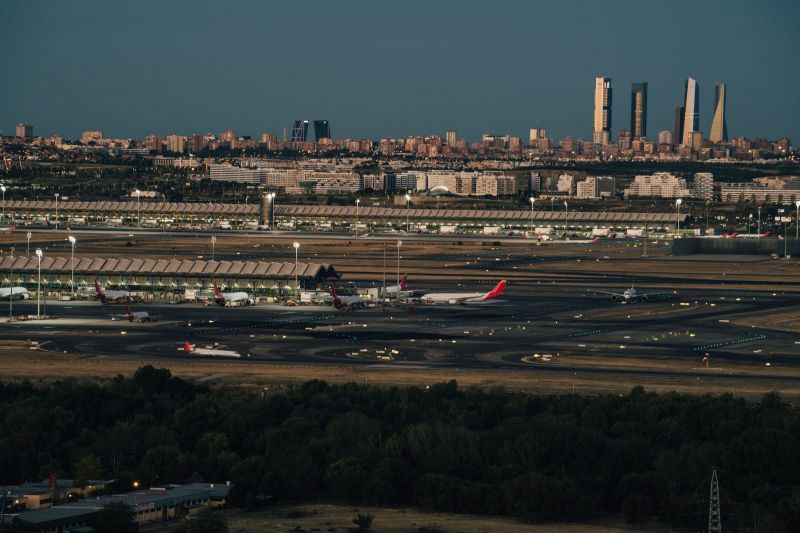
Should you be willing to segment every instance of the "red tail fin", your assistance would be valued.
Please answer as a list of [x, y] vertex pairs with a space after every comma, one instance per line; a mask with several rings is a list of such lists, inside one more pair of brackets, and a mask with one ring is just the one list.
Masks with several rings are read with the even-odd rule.
[[763, 233], [763, 237], [769, 237], [771, 234], [771, 230], [768, 230]]
[[486, 294], [484, 300], [489, 300], [495, 298], [504, 294], [505, 287], [507, 283], [507, 280], [501, 280], [493, 289]]
[[184, 350], [186, 353], [190, 353], [193, 351], [192, 348], [192, 347], [188, 341], [184, 341]]
[[225, 305], [225, 298], [221, 293], [219, 288], [215, 283], [213, 286], [214, 299], [217, 304], [220, 305]]
[[407, 286], [407, 274], [404, 274], [400, 281], [399, 289], [401, 290], [405, 290]]
[[128, 305], [125, 306], [125, 311], [129, 321], [134, 321], [134, 317], [135, 318]]
[[107, 303], [107, 299], [105, 294], [100, 287], [96, 279], [95, 282], [95, 288], [97, 295], [99, 299], [103, 304]]

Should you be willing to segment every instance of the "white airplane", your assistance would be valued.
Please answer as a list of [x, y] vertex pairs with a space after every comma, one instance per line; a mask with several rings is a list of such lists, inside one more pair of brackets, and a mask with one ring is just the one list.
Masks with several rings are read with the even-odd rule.
[[477, 293], [479, 292], [468, 293], [464, 292], [460, 293], [430, 293], [426, 294], [421, 297], [421, 303], [428, 304], [456, 304], [479, 303], [493, 299], [504, 294], [505, 287], [507, 284], [507, 280], [501, 280], [493, 289], [485, 293]]
[[254, 305], [255, 301], [250, 294], [243, 292], [238, 292], [222, 293], [217, 285], [214, 283], [214, 300], [217, 305], [230, 307], [233, 306]]
[[384, 293], [391, 294], [395, 294], [401, 291], [406, 290], [407, 286], [407, 274], [404, 274], [402, 278], [400, 278], [400, 284], [398, 285], [387, 286]]
[[186, 353], [190, 353], [198, 355], [218, 356], [240, 358], [241, 356], [239, 353], [232, 350], [227, 350], [207, 348], [198, 348], [187, 341], [184, 341], [183, 351]]
[[600, 291], [596, 291], [597, 293], [611, 295], [612, 299], [624, 303], [647, 302], [650, 297], [672, 295], [676, 293], [675, 291], [671, 292], [647, 293], [638, 293], [632, 281], [632, 286], [621, 293], [608, 292]]
[[0, 233], [10, 233], [16, 231], [17, 227], [15, 223], [13, 225], [5, 227], [0, 227]]
[[131, 303], [139, 300], [138, 298], [133, 296], [129, 291], [121, 290], [103, 291], [95, 279], [95, 289], [97, 296], [101, 303], [106, 305], [110, 304], [127, 303]]
[[358, 296], [338, 296], [336, 293], [335, 285], [331, 285], [331, 295], [334, 307], [338, 309], [353, 310], [364, 308], [368, 305], [363, 299]]
[[154, 322], [159, 320], [159, 316], [150, 315], [147, 311], [132, 312], [127, 304], [125, 308], [126, 314], [117, 314], [112, 316], [112, 320], [127, 320], [131, 322]]
[[25, 287], [4, 287], [0, 289], [0, 299], [5, 300], [13, 299], [16, 300], [26, 300], [30, 298], [30, 295]]

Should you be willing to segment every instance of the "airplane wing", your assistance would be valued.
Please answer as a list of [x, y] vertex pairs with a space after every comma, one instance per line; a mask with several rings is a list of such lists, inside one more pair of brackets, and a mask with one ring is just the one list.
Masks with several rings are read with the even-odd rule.
[[637, 293], [636, 298], [642, 297], [663, 296], [668, 295], [673, 295], [675, 294], [674, 290], [673, 292], [668, 292], [646, 293], [640, 293], [642, 294]]
[[620, 297], [624, 297], [624, 294], [620, 293], [611, 292], [599, 291], [592, 291], [596, 294], [602, 294]]

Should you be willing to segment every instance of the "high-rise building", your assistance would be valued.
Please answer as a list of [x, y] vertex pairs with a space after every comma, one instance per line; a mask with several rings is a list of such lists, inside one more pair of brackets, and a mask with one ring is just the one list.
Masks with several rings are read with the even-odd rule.
[[699, 131], [699, 86], [693, 78], [689, 77], [686, 81], [684, 95], [683, 127], [682, 132], [682, 145], [691, 146], [693, 132]]
[[709, 136], [710, 140], [715, 143], [726, 141], [728, 137], [726, 119], [726, 85], [722, 83], [717, 83], [715, 89], [715, 102], [713, 119]]
[[25, 123], [21, 123], [16, 126], [16, 137], [22, 138], [24, 139], [28, 139], [33, 137], [33, 127], [30, 125]]
[[[318, 142], [322, 139], [331, 139], [329, 120], [314, 120], [315, 141]], [[307, 120], [306, 122], [306, 129], [307, 127]]]
[[538, 141], [546, 138], [546, 129], [542, 128], [531, 128], [529, 131], [529, 144], [534, 144]]
[[646, 136], [647, 106], [647, 82], [633, 83], [631, 89], [631, 109], [630, 130], [631, 138], [635, 139]]
[[81, 137], [81, 143], [86, 144], [93, 141], [96, 142], [102, 139], [103, 135], [101, 131], [84, 131]]
[[675, 108], [674, 115], [673, 143], [677, 146], [682, 142], [683, 138], [684, 116], [684, 112], [685, 110], [683, 106], [679, 106]]
[[446, 144], [452, 147], [455, 147], [457, 142], [457, 132], [454, 130], [449, 130], [445, 133]]
[[291, 141], [296, 142], [298, 141], [303, 142], [307, 142], [307, 136], [309, 124], [309, 120], [295, 120], [292, 130], [291, 137]]
[[612, 118], [612, 98], [611, 79], [604, 77], [596, 77], [595, 82], [594, 105], [594, 131], [593, 140], [595, 144], [608, 144], [610, 137]]
[[674, 137], [673, 136], [673, 132], [668, 130], [664, 130], [659, 132], [658, 139], [658, 144], [663, 144], [672, 145]]
[[714, 184], [713, 173], [695, 173], [692, 188], [692, 198], [709, 200], [713, 199]]

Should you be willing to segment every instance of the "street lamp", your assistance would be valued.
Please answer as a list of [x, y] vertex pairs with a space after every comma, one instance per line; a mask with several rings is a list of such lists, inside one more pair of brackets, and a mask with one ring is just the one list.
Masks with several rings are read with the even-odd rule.
[[706, 199], [706, 234], [708, 234], [709, 230], [709, 208], [710, 200]]
[[406, 205], [406, 212], [407, 218], [406, 231], [408, 234], [410, 229], [409, 218], [409, 209], [411, 198], [412, 197], [408, 194], [405, 195]]
[[753, 215], [751, 212], [748, 216], [747, 231], [748, 235], [750, 232], [750, 228], [752, 221]]
[[268, 196], [269, 196], [272, 206], [270, 214], [271, 214], [270, 219], [269, 226], [270, 224], [270, 229], [274, 229], [275, 211], [275, 200], [276, 194], [275, 192], [271, 192]]
[[69, 235], [68, 239], [71, 244], [71, 294], [73, 298], [75, 297], [74, 288], [74, 255], [76, 240], [75, 236]]
[[137, 197], [137, 228], [140, 228], [140, 201], [141, 191], [137, 189], [134, 191]]
[[38, 248], [35, 250], [38, 260], [38, 271], [37, 294], [37, 318], [41, 318], [40, 311], [41, 286], [41, 262], [43, 255], [42, 249]]
[[32, 232], [30, 231], [29, 231], [26, 233], [27, 245], [26, 253], [28, 257], [30, 254], [30, 241], [32, 237]]
[[297, 293], [297, 302], [300, 298], [299, 296], [298, 273], [298, 251], [300, 246], [300, 242], [294, 242], [293, 245], [295, 252], [295, 286]]
[[59, 222], [58, 215], [58, 203], [59, 193], [55, 193], [55, 229], [57, 232], [58, 228], [58, 220]]
[[216, 260], [215, 259], [215, 250], [216, 236], [214, 235], [211, 236], [212, 250], [212, 261]]
[[6, 186], [4, 185], [0, 185], [0, 191], [2, 191], [2, 218], [4, 221], [5, 217], [5, 196]]
[[676, 206], [676, 235], [680, 230], [680, 206], [682, 202], [682, 198], [677, 198], [675, 202]]
[[534, 196], [529, 198], [531, 206], [530, 221], [530, 234], [533, 235], [533, 222], [534, 204], [535, 200]]
[[356, 216], [355, 233], [355, 237], [358, 238], [359, 215], [359, 209], [360, 199], [356, 199]]
[[397, 299], [399, 303], [399, 298], [400, 290], [399, 292], [400, 282], [400, 249], [402, 245], [402, 241], [398, 239], [397, 244], [397, 285], [396, 285], [398, 289], [396, 295], [397, 293]]
[[565, 211], [565, 222], [564, 229], [565, 237], [567, 233], [568, 219], [568, 205], [567, 201], [564, 201]]

